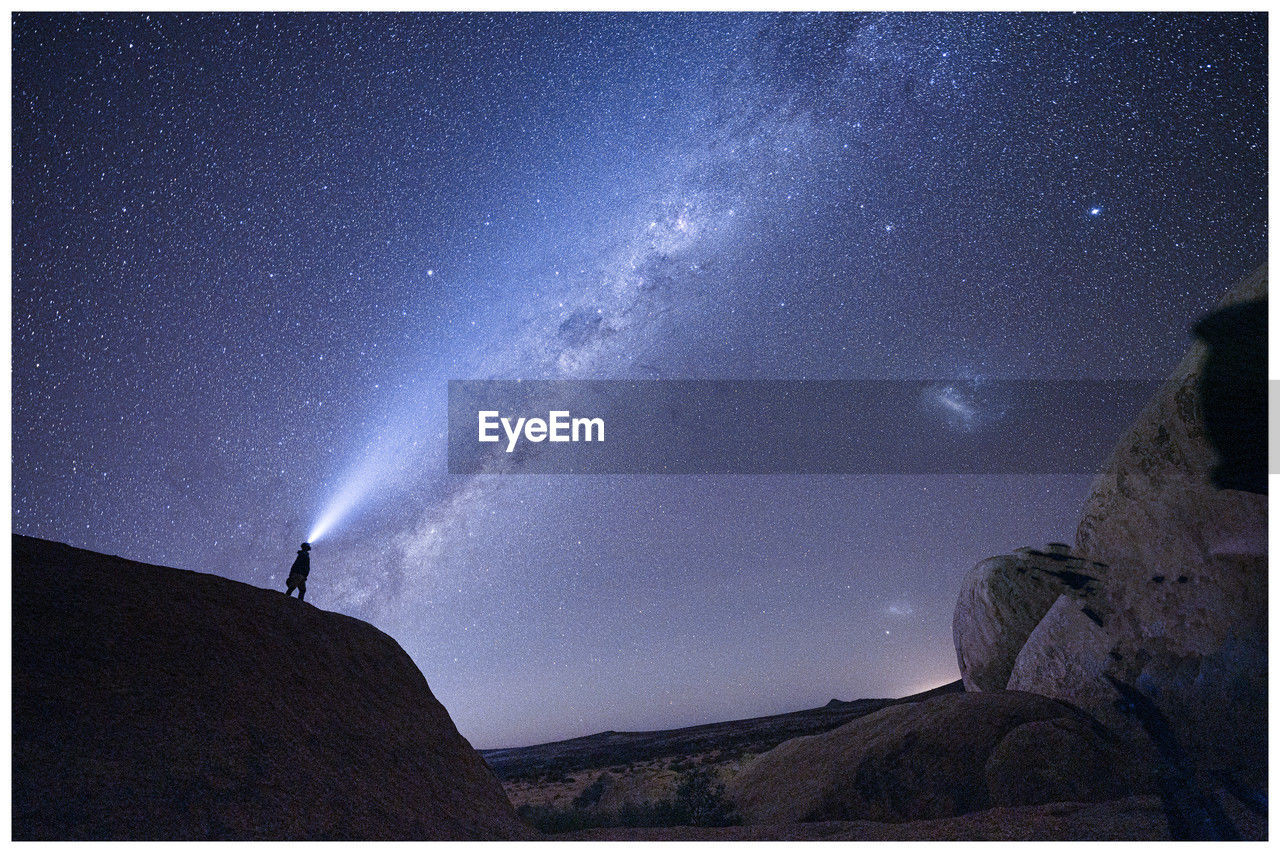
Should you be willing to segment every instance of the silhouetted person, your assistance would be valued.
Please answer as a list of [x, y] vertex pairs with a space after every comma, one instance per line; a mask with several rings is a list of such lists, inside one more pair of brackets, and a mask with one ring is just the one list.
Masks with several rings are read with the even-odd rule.
[[309, 555], [310, 547], [309, 543], [303, 542], [291, 567], [286, 583], [286, 595], [290, 596], [294, 588], [298, 588], [298, 597], [301, 602], [304, 598], [306, 590], [306, 580], [309, 574]]

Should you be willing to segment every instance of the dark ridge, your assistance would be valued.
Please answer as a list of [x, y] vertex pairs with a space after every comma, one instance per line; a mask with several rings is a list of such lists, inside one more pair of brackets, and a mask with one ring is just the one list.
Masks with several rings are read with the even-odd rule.
[[833, 700], [823, 707], [775, 715], [652, 732], [605, 732], [562, 741], [524, 747], [485, 750], [480, 753], [497, 776], [505, 781], [568, 773], [586, 769], [608, 767], [675, 756], [685, 756], [708, 752], [763, 752], [790, 738], [824, 732], [862, 716], [892, 705], [921, 701], [942, 694], [963, 692], [963, 683], [958, 680], [921, 693], [896, 699]]

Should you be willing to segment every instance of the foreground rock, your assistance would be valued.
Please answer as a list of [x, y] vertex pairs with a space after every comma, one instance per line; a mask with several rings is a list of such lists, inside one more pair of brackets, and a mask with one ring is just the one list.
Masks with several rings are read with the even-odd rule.
[[1026, 693], [990, 691], [943, 696], [918, 703], [890, 707], [823, 734], [793, 739], [762, 756], [733, 779], [728, 792], [747, 824], [843, 820], [894, 822], [948, 817], [997, 806], [1114, 799], [1151, 790], [1149, 777], [1092, 718], [1063, 703]]
[[[727, 841], [745, 840], [810, 841], [856, 840], [865, 841], [1047, 841], [1170, 840], [1167, 821], [1159, 797], [1149, 795], [1099, 803], [1062, 803], [1025, 807], [999, 807], [955, 817], [897, 823], [881, 823], [869, 821], [840, 821], [782, 824], [762, 824], [717, 828], [693, 827], [635, 828], [615, 827], [585, 830], [558, 836], [554, 840], [612, 840], [647, 841], [680, 840]], [[1237, 807], [1228, 801], [1229, 813], [1246, 840], [1266, 840], [1267, 819]]]
[[221, 577], [136, 563], [27, 537], [13, 537], [13, 838], [22, 839], [520, 839], [535, 835], [517, 817], [495, 777], [455, 727], [416, 667], [394, 640], [365, 623]]
[[1020, 548], [1013, 554], [993, 557], [981, 562], [970, 571], [963, 582], [953, 617], [953, 635], [959, 666], [966, 691], [1005, 690], [1017, 658], [1026, 640], [1059, 597], [1066, 594], [1085, 601], [1096, 592], [1104, 565], [1074, 557], [1066, 544], [1052, 543], [1044, 549]]

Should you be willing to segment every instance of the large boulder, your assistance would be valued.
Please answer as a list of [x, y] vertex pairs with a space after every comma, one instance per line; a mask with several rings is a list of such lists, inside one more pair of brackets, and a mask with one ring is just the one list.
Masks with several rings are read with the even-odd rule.
[[941, 696], [921, 702], [888, 707], [828, 732], [786, 741], [743, 769], [731, 782], [728, 794], [747, 823], [843, 820], [906, 821], [953, 816], [994, 806], [1111, 799], [1150, 790], [1150, 773], [1094, 720], [1072, 706], [1044, 697], [1009, 690]]
[[[1267, 496], [1216, 487], [1210, 477], [1217, 459], [1207, 437], [1199, 392], [1206, 353], [1203, 343], [1195, 343], [1167, 382], [1160, 389], [1118, 443], [1092, 487], [1077, 532], [1076, 553], [1104, 566], [1092, 613], [1103, 618], [1093, 628], [1066, 607], [1021, 650], [1008, 686], [1069, 700], [1103, 720], [1113, 719], [1115, 694], [1103, 674], [1133, 685], [1152, 698], [1202, 769], [1228, 775], [1242, 773], [1255, 784], [1264, 784], [1266, 767]], [[1264, 266], [1237, 286], [1219, 305], [1234, 305], [1266, 298], [1267, 272]]]
[[[1197, 387], [1202, 375], [1206, 348], [1197, 342], [1119, 442], [1093, 485], [1078, 526], [1076, 550], [1109, 566], [1104, 592], [1123, 628], [1118, 637], [1157, 641], [1169, 653], [1207, 655], [1217, 650], [1243, 625], [1262, 626], [1266, 615], [1265, 589], [1267, 500], [1264, 495], [1215, 487], [1209, 477], [1217, 458], [1207, 438]], [[1222, 301], [1223, 306], [1266, 297], [1267, 272], [1265, 267], [1242, 282]]]
[[13, 705], [12, 834], [17, 839], [521, 839], [536, 836], [515, 814], [497, 779], [458, 731], [412, 661], [392, 638], [365, 623], [284, 596], [212, 575], [147, 565], [17, 535], [13, 539]]
[[1016, 660], [1026, 640], [1060, 596], [1067, 594], [1086, 602], [1097, 589], [1105, 566], [1073, 556], [1068, 546], [1052, 542], [1043, 550], [1020, 548], [1013, 554], [989, 558], [974, 566], [963, 581], [953, 617], [953, 635], [959, 667], [966, 691], [1005, 690]]

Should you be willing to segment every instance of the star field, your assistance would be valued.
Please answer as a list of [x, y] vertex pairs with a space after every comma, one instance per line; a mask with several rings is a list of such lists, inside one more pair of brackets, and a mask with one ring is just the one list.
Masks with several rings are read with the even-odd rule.
[[[949, 623], [958, 579], [979, 559], [1020, 546], [1071, 540], [1089, 477], [450, 477], [444, 469], [444, 383], [459, 378], [910, 378], [962, 383], [994, 378], [1161, 378], [1183, 355], [1192, 322], [1266, 256], [1266, 17], [1261, 15], [1105, 14], [350, 14], [151, 14], [13, 16], [13, 525], [17, 532], [280, 589], [294, 549], [328, 507], [343, 511], [315, 549], [308, 602], [373, 621], [413, 656], [465, 735], [478, 747], [510, 746], [613, 729], [657, 728], [811, 707], [831, 699], [903, 694], [957, 677]], [[935, 401], [960, 427], [982, 429], [991, 414], [949, 389]], [[1088, 425], [1088, 401], [1066, 417]]]

